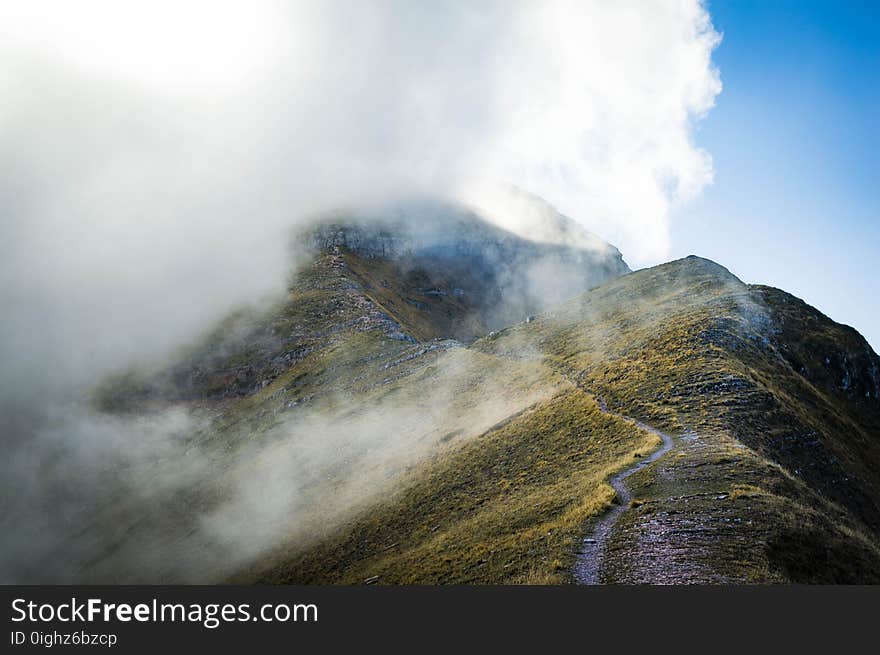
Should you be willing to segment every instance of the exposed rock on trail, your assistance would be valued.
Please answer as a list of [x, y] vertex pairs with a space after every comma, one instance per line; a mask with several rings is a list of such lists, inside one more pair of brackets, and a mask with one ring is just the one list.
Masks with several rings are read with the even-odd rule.
[[[601, 572], [605, 548], [614, 526], [633, 500], [633, 495], [624, 482], [627, 478], [655, 462], [673, 448], [674, 442], [670, 436], [645, 424], [626, 417], [621, 417], [634, 422], [641, 429], [657, 435], [662, 441], [661, 446], [648, 456], [638, 460], [636, 464], [614, 475], [609, 481], [616, 494], [616, 502], [595, 524], [593, 528], [583, 541], [575, 563], [574, 576], [577, 584], [593, 585], [602, 583]], [[609, 413], [605, 402], [600, 400], [599, 404], [603, 412]]]

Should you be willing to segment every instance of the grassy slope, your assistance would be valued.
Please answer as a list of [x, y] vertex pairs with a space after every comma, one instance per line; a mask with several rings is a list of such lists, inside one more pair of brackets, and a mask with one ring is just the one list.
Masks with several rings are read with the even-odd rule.
[[615, 494], [603, 480], [632, 460], [635, 452], [645, 453], [657, 446], [657, 438], [636, 428], [631, 423], [601, 413], [594, 399], [576, 388], [568, 388], [549, 400], [512, 417], [445, 456], [434, 458], [367, 514], [342, 525], [319, 546], [302, 552], [295, 543], [274, 554], [270, 568], [255, 567], [259, 581], [276, 583], [313, 582], [358, 583], [377, 576], [381, 583], [469, 583], [526, 582], [556, 583], [567, 579], [573, 548], [586, 520], [608, 506]]

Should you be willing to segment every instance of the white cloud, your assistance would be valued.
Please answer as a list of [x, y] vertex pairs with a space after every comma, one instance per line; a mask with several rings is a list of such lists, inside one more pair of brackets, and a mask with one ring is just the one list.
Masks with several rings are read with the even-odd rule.
[[[75, 3], [34, 0], [0, 7], [0, 157], [3, 242], [0, 299], [17, 314], [0, 335], [6, 363], [31, 369], [48, 358], [75, 372], [84, 359], [98, 370], [134, 355], [153, 356], [235, 303], [280, 288], [286, 263], [281, 232], [297, 216], [323, 206], [424, 187], [474, 197], [474, 180], [497, 180], [533, 191], [619, 246], [631, 263], [653, 262], [666, 254], [670, 208], [695, 194], [711, 180], [711, 158], [693, 144], [692, 123], [710, 108], [721, 86], [710, 57], [718, 38], [698, 1], [586, 1], [418, 3], [388, 0], [368, 2], [126, 2], [90, 0]], [[48, 336], [36, 343], [32, 338], [36, 326]]]
[[653, 261], [666, 256], [668, 244], [667, 224], [671, 205], [696, 195], [711, 179], [711, 158], [692, 143], [692, 122], [711, 108], [721, 84], [710, 58], [718, 39], [705, 12], [697, 2], [583, 2], [528, 3], [515, 22], [513, 46], [504, 58], [500, 89], [501, 105], [509, 110], [499, 119], [500, 128], [485, 146], [485, 170], [542, 196], [613, 241], [635, 262]]

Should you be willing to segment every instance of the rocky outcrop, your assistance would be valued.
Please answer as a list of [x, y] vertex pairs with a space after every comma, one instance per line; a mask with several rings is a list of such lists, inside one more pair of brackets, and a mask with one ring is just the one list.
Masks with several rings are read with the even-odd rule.
[[[449, 289], [428, 289], [425, 294], [451, 294], [457, 298], [480, 298], [494, 305], [497, 316], [488, 322], [496, 326], [517, 322], [534, 313], [630, 271], [618, 250], [587, 231], [571, 219], [556, 213], [551, 225], [541, 233], [545, 240], [533, 241], [503, 229], [463, 206], [435, 201], [424, 201], [399, 205], [381, 212], [340, 214], [325, 217], [294, 238], [317, 253], [344, 249], [362, 258], [383, 259], [398, 263], [406, 270], [426, 272], [429, 279], [437, 278], [437, 271], [454, 280]], [[556, 242], [546, 240], [555, 235]]]

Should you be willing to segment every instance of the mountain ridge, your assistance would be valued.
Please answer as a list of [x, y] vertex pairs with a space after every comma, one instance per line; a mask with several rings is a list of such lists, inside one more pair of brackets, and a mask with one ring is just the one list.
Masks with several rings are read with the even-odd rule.
[[[695, 256], [618, 276], [539, 313], [518, 313], [518, 320], [492, 331], [480, 318], [484, 307], [459, 294], [441, 266], [411, 277], [419, 257], [359, 253], [340, 243], [326, 243], [293, 280], [287, 299], [262, 313], [232, 318], [161, 378], [113, 384], [102, 400], [111, 411], [133, 412], [150, 400], [209, 408], [213, 418], [190, 439], [188, 448], [210, 471], [190, 487], [150, 491], [139, 502], [110, 506], [90, 518], [90, 534], [114, 533], [108, 526], [136, 525], [80, 574], [91, 581], [115, 579], [140, 557], [132, 541], [163, 538], [191, 556], [140, 569], [139, 580], [313, 583], [571, 583], [580, 540], [616, 501], [608, 480], [657, 448], [659, 429], [673, 438], [671, 452], [626, 479], [634, 501], [622, 511], [604, 549], [598, 580], [614, 583], [866, 582], [880, 569], [880, 482], [874, 472], [880, 460], [880, 403], [877, 396], [877, 356], [863, 339], [783, 291], [743, 283], [722, 266]], [[166, 492], [188, 504], [181, 514], [168, 515]], [[220, 549], [215, 530], [234, 540]]]
[[[526, 339], [552, 367], [589, 395], [676, 434], [676, 449], [650, 470], [633, 476], [637, 505], [626, 513], [610, 544], [611, 555], [601, 574], [604, 582], [848, 582], [872, 580], [872, 566], [878, 562], [876, 480], [870, 482], [870, 470], [856, 465], [859, 460], [877, 461], [877, 405], [870, 405], [871, 421], [857, 429], [874, 435], [867, 451], [857, 452], [866, 444], [848, 438], [835, 421], [806, 415], [800, 402], [792, 402], [787, 385], [801, 385], [800, 376], [781, 355], [768, 367], [771, 374], [786, 366], [797, 377], [786, 380], [786, 388], [768, 384], [769, 377], [757, 371], [746, 375], [755, 352], [778, 348], [772, 341], [775, 329], [762, 289], [747, 286], [715, 262], [692, 257], [620, 277], [586, 294], [558, 312], [558, 317], [542, 315], [475, 342], [473, 348], [496, 355], [520, 357], [522, 333], [542, 332], [555, 323], [546, 339]], [[423, 560], [403, 564], [380, 550], [373, 565], [369, 555], [359, 564], [349, 561], [346, 548], [359, 549], [349, 541], [336, 557], [320, 550], [317, 559], [292, 559], [293, 569], [275, 569], [257, 576], [261, 581], [358, 581], [358, 577], [386, 582], [490, 581], [503, 572], [480, 574], [473, 569], [438, 577], [418, 572]], [[674, 337], [674, 347], [650, 348], [654, 352], [696, 363], [665, 365], [663, 384], [652, 376], [647, 381], [652, 391], [621, 394], [620, 383], [639, 383], [639, 375], [620, 373], [635, 365], [644, 370], [645, 361], [631, 353], [636, 343], [617, 302], [603, 305], [603, 296], [615, 296], [623, 289], [633, 292], [636, 282], [647, 286], [641, 292], [655, 306], [664, 303], [695, 314], [670, 325], [672, 336], [646, 329], [647, 344]], [[604, 356], [590, 365], [589, 348], [570, 348], [567, 315], [575, 326], [590, 311], [607, 311], [619, 330], [629, 335], [616, 363], [604, 362], [615, 349], [616, 336], [591, 333]], [[525, 580], [565, 580], [567, 567], [562, 559], [543, 574], [524, 572]], [[365, 543], [383, 538], [363, 533], [357, 524], [348, 528]], [[347, 576], [339, 579], [323, 566], [343, 566]], [[436, 503], [444, 502], [428, 486], [422, 491]], [[387, 540], [407, 538], [398, 529]], [[711, 305], [714, 314], [704, 314], [703, 302]], [[400, 501], [394, 501], [389, 511], [400, 512]], [[497, 437], [487, 434], [478, 438], [494, 442]], [[799, 435], [814, 433], [806, 442]], [[679, 332], [686, 323], [686, 339]], [[550, 552], [564, 553], [562, 545]]]

